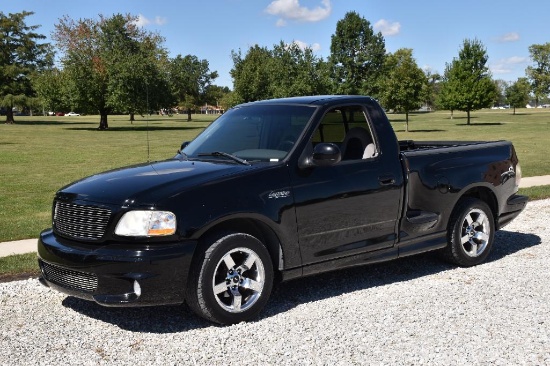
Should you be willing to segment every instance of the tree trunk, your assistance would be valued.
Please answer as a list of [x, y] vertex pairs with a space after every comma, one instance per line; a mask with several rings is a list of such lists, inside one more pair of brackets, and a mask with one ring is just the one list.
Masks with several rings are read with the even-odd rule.
[[187, 111], [188, 118], [187, 121], [191, 121], [191, 111], [190, 107]]
[[516, 113], [516, 107], [513, 107], [513, 115], [517, 114]]
[[14, 122], [13, 109], [10, 105], [7, 109], [6, 118], [6, 124], [13, 124]]
[[453, 120], [453, 111], [451, 108], [451, 115], [450, 119]]
[[135, 120], [135, 113], [131, 112], [133, 113], [130, 113], [130, 121], [132, 125]]
[[467, 113], [467, 125], [470, 125], [470, 110], [468, 110]]
[[409, 132], [409, 115], [408, 111], [404, 112], [406, 113], [406, 132]]
[[104, 130], [108, 129], [108, 115], [106, 111], [100, 111], [100, 123], [98, 129], [100, 130]]

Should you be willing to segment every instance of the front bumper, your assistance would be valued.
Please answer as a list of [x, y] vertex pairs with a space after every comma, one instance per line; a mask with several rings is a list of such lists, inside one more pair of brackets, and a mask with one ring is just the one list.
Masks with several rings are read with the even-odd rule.
[[140, 306], [178, 304], [183, 302], [191, 260], [197, 241], [187, 241], [175, 243], [141, 244], [120, 244], [98, 245], [81, 243], [56, 237], [51, 229], [41, 232], [38, 242], [39, 263], [42, 274], [40, 283], [72, 296], [93, 301], [105, 306]]

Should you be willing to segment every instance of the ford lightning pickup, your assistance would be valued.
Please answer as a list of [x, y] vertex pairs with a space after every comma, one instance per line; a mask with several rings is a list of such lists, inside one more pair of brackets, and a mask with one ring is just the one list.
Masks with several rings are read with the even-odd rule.
[[473, 266], [485, 261], [494, 244], [495, 232], [515, 218], [525, 207], [528, 198], [517, 194], [521, 171], [513, 145], [510, 141], [476, 142], [440, 141], [434, 142], [398, 141], [384, 111], [373, 98], [362, 96], [311, 96], [260, 101], [236, 106], [219, 117], [192, 141], [183, 143], [176, 156], [166, 160], [127, 167], [94, 175], [61, 188], [55, 195], [52, 211], [52, 227], [43, 231], [37, 241], [42, 283], [61, 292], [106, 306], [142, 306], [186, 303], [197, 314], [213, 322], [231, 324], [255, 318], [268, 301], [274, 282], [365, 264], [390, 260], [427, 251], [438, 251], [443, 259], [460, 266]]

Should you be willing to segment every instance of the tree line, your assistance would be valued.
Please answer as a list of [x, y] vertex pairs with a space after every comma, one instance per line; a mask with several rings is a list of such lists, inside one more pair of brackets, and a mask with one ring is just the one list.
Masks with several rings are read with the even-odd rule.
[[60, 55], [57, 63], [53, 45], [42, 42], [46, 37], [36, 32], [39, 26], [28, 26], [24, 20], [33, 12], [23, 12], [6, 15], [0, 11], [0, 105], [8, 123], [14, 123], [13, 107], [24, 107], [31, 110], [77, 110], [100, 115], [99, 129], [108, 129], [108, 114], [127, 113], [132, 121], [135, 115], [176, 107], [186, 112], [190, 121], [192, 111], [205, 104], [218, 105], [225, 109], [240, 103], [279, 97], [332, 94], [369, 95], [377, 99], [386, 110], [405, 113], [407, 131], [409, 113], [422, 107], [466, 111], [470, 124], [470, 112], [497, 104], [508, 104], [514, 108], [525, 107], [532, 94], [537, 102], [546, 98], [550, 92], [550, 43], [530, 46], [529, 51], [534, 65], [527, 68], [525, 76], [510, 84], [500, 80], [494, 81], [487, 65], [488, 55], [483, 43], [476, 39], [464, 39], [457, 57], [447, 64], [442, 74], [423, 71], [417, 64], [412, 49], [402, 48], [393, 53], [387, 52], [382, 34], [374, 32], [370, 22], [355, 12], [349, 12], [337, 22], [335, 32], [331, 37], [330, 54], [326, 60], [316, 56], [311, 48], [280, 42], [271, 48], [254, 45], [244, 52], [239, 49], [231, 53], [233, 67], [230, 72], [233, 82], [233, 90], [215, 85], [218, 72], [210, 70], [208, 61], [189, 54], [170, 58], [161, 35], [138, 27], [134, 16], [118, 14], [90, 19], [74, 20], [66, 16], [56, 23], [52, 38]]

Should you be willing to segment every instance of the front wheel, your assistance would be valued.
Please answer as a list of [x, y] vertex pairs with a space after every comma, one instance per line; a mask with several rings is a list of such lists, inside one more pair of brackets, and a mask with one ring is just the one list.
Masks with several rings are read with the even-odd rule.
[[460, 200], [451, 217], [448, 228], [448, 246], [441, 251], [443, 258], [455, 264], [466, 267], [476, 265], [481, 263], [486, 259], [489, 254], [493, 244], [495, 231], [495, 224], [493, 214], [488, 205], [479, 199], [471, 198]]
[[257, 316], [269, 299], [273, 283], [273, 267], [269, 253], [264, 245], [256, 238], [248, 234], [240, 233], [232, 233], [221, 236], [209, 242], [207, 247], [194, 263], [188, 283], [187, 300], [189, 307], [199, 315], [209, 320], [222, 324], [233, 324], [252, 319]]

